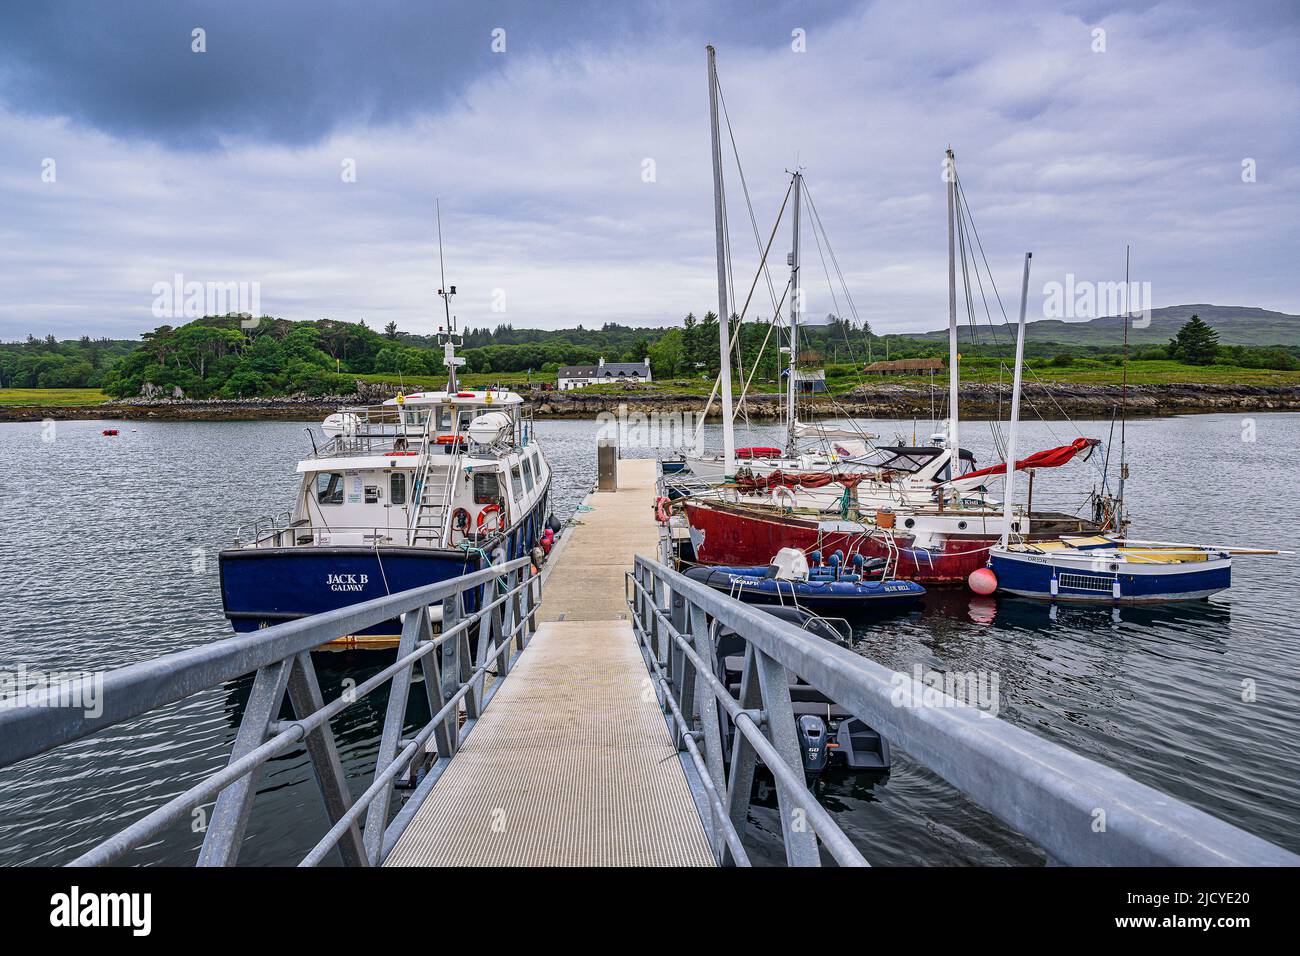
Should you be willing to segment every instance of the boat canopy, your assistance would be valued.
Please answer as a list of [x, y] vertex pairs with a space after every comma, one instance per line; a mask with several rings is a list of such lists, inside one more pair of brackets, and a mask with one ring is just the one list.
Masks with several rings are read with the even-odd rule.
[[[876, 449], [881, 457], [870, 462], [871, 466], [884, 470], [904, 472], [916, 472], [930, 464], [937, 456], [947, 454], [947, 449], [936, 446], [883, 446]], [[967, 449], [960, 449], [960, 459], [974, 463], [974, 455]]]
[[503, 389], [489, 388], [474, 390], [468, 389], [450, 393], [446, 391], [415, 392], [401, 396], [401, 402], [396, 398], [386, 400], [383, 404], [387, 406], [404, 405], [422, 406], [432, 404], [483, 405], [518, 405], [524, 401], [518, 393]]

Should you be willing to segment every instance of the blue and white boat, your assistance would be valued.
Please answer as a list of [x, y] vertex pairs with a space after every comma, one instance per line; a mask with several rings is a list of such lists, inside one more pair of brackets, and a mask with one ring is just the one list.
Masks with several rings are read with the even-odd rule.
[[[448, 381], [444, 390], [401, 395], [378, 406], [345, 408], [327, 418], [322, 427], [328, 441], [296, 465], [301, 482], [292, 507], [277, 519], [264, 518], [238, 530], [234, 545], [219, 554], [223, 610], [237, 632], [245, 632], [466, 574], [481, 567], [527, 555], [539, 542], [550, 519], [551, 469], [538, 443], [529, 409], [518, 394], [501, 388], [463, 389], [458, 386], [454, 335], [449, 330], [443, 344]], [[385, 643], [400, 636], [400, 622], [395, 619], [356, 635], [346, 643]]]
[[1230, 586], [1232, 549], [1158, 543], [1128, 543], [1103, 536], [998, 545], [991, 550], [988, 567], [994, 573], [998, 590], [1014, 595], [1065, 601], [1112, 603], [1160, 602], [1203, 599]]
[[[1233, 548], [1129, 539], [1120, 535], [1064, 536], [1055, 540], [1027, 541], [1013, 527], [1011, 505], [1016, 474], [1025, 465], [1016, 458], [1024, 353], [1026, 309], [1031, 255], [1026, 253], [1017, 339], [1007, 460], [1003, 526], [999, 542], [990, 549], [987, 567], [972, 571], [970, 586], [982, 594], [994, 590], [1018, 596], [1052, 600], [1103, 603], [1148, 603], [1204, 599], [1231, 586], [1231, 559], [1234, 554], [1279, 554], [1274, 550]], [[1123, 509], [1123, 480], [1127, 472], [1121, 452], [1120, 514]]]
[[875, 566], [867, 566], [861, 555], [856, 555], [855, 571], [845, 570], [838, 552], [829, 564], [810, 567], [806, 557], [796, 549], [781, 549], [768, 566], [702, 566], [689, 569], [686, 576], [747, 603], [852, 614], [919, 601], [927, 593], [922, 586], [913, 582], [888, 578], [884, 561]]

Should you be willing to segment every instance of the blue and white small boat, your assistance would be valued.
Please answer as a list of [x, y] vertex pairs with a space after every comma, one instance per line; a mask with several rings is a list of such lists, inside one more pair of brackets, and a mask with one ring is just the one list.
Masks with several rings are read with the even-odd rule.
[[994, 574], [998, 590], [1018, 596], [1096, 603], [1139, 603], [1203, 599], [1230, 586], [1232, 550], [1155, 542], [1130, 543], [1102, 536], [1000, 545], [991, 548], [988, 567]]
[[926, 593], [924, 588], [914, 582], [872, 577], [869, 568], [859, 559], [856, 572], [842, 570], [840, 561], [832, 560], [829, 564], [810, 568], [804, 555], [796, 549], [783, 549], [768, 566], [703, 566], [690, 569], [686, 576], [747, 603], [787, 606], [848, 614], [918, 601]]
[[[1016, 459], [1024, 355], [1026, 312], [1031, 256], [1028, 252], [1025, 257], [1014, 371], [1002, 532], [999, 542], [990, 549], [987, 567], [973, 570], [968, 583], [979, 593], [998, 591], [1024, 597], [1099, 603], [1148, 603], [1204, 599], [1231, 586], [1231, 559], [1234, 554], [1280, 554], [1275, 550], [1237, 548], [1127, 539], [1120, 533], [1029, 542], [1015, 532], [1011, 511], [1016, 473], [1026, 465]], [[1120, 511], [1122, 515], [1123, 479], [1128, 476], [1121, 449]], [[1127, 524], [1121, 516], [1116, 523], [1122, 528]]]

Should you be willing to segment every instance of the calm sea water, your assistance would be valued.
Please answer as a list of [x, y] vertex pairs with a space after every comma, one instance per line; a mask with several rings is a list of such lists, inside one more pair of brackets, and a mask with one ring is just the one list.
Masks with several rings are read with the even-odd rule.
[[[964, 591], [933, 592], [921, 611], [859, 628], [854, 650], [898, 669], [998, 673], [1000, 716], [1300, 852], [1300, 754], [1293, 737], [1300, 720], [1300, 654], [1294, 626], [1297, 558], [1238, 559], [1231, 591], [1196, 605], [1158, 608], [1060, 608], [1023, 600], [975, 597]], [[293, 465], [310, 449], [304, 423], [117, 423], [118, 438], [101, 437], [104, 422], [65, 422], [48, 435], [40, 424], [0, 424], [0, 488], [7, 545], [0, 557], [8, 607], [0, 625], [0, 670], [101, 670], [223, 638], [228, 632], [220, 607], [216, 555], [242, 519], [283, 510], [297, 491]], [[144, 719], [0, 772], [0, 865], [63, 863], [225, 763], [250, 682], [243, 680], [190, 698]], [[1300, 549], [1300, 532], [1287, 491], [1300, 471], [1300, 414], [1218, 415], [1132, 422], [1128, 427], [1130, 512], [1135, 536]], [[1041, 854], [899, 750], [888, 776], [830, 773], [816, 784], [821, 799], [874, 864], [1041, 863]], [[295, 864], [324, 831], [324, 816], [305, 751], [276, 759], [263, 777], [240, 863]], [[570, 515], [593, 481], [595, 422], [545, 421], [537, 428], [555, 470], [555, 511]], [[337, 718], [335, 728], [354, 793], [367, 785], [385, 700], [379, 696]], [[1099, 478], [1100, 458], [1038, 475], [1034, 506], [1074, 509]], [[197, 823], [174, 830], [127, 858], [133, 864], [189, 864], [203, 839]], [[1110, 422], [1030, 423], [1025, 427], [1026, 450], [1065, 443], [1077, 435], [1110, 438]], [[316, 655], [327, 697], [347, 676], [360, 680], [384, 664], [374, 653]], [[751, 815], [751, 849], [757, 860], [782, 859], [771, 795], [762, 794]], [[992, 425], [967, 422], [961, 437], [984, 463], [992, 459]], [[886, 438], [925, 439], [929, 423], [876, 422], [873, 429]], [[741, 435], [742, 443], [771, 444], [778, 430], [766, 426]]]

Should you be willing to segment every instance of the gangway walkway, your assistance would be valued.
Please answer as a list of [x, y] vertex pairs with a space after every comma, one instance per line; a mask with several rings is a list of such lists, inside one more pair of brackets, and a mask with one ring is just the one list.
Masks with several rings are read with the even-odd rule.
[[628, 619], [624, 579], [637, 554], [655, 555], [659, 536], [653, 510], [657, 463], [652, 460], [621, 460], [616, 492], [593, 492], [548, 563], [538, 629], [492, 701], [387, 858], [384, 865], [572, 865], [579, 866], [713, 865], [714, 859], [698, 812]]

